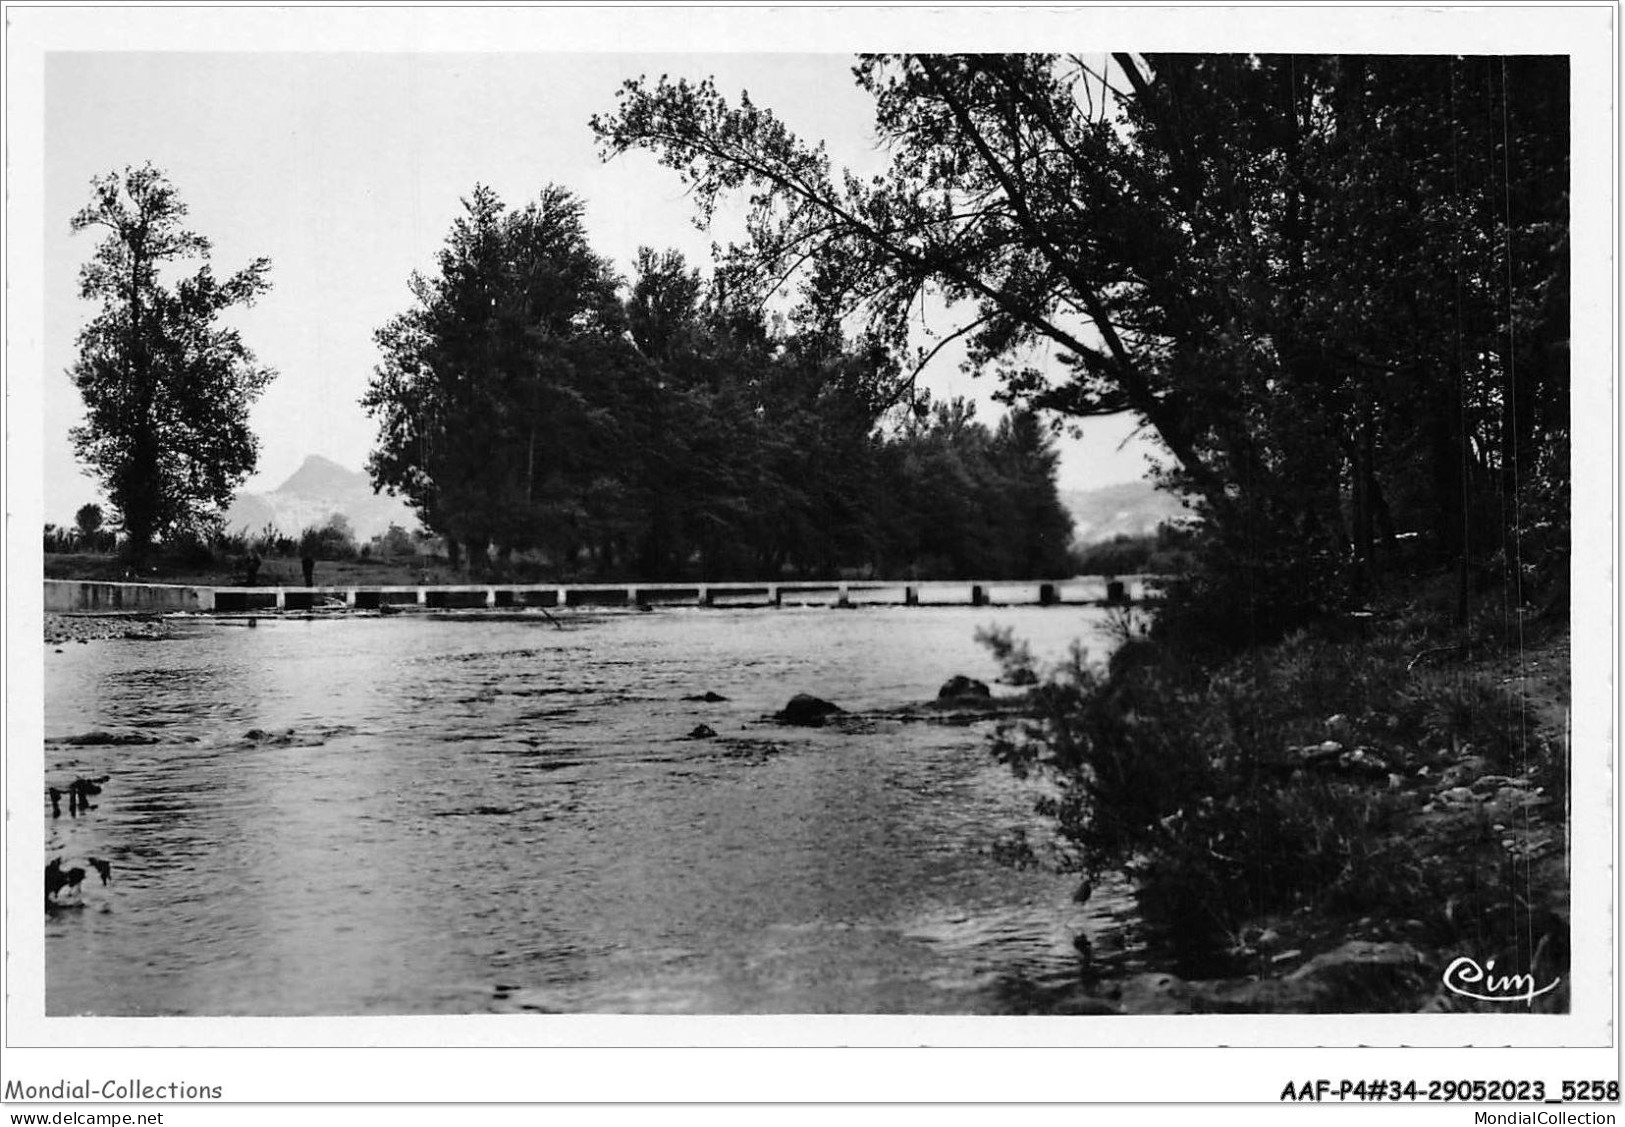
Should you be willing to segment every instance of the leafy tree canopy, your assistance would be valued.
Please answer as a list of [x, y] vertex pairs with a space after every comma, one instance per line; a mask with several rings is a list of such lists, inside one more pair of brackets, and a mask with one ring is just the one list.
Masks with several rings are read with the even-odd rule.
[[[1563, 59], [1122, 54], [1105, 69], [1073, 55], [873, 55], [859, 59], [853, 77], [874, 100], [877, 135], [892, 155], [889, 170], [868, 180], [837, 171], [824, 147], [799, 140], [767, 109], [684, 79], [627, 82], [614, 113], [593, 119], [606, 158], [637, 147], [651, 151], [690, 187], [702, 222], [730, 195], [748, 201], [748, 239], [728, 251], [727, 267], [769, 286], [793, 281], [809, 301], [862, 321], [896, 351], [912, 340], [911, 313], [932, 293], [966, 310], [959, 327], [974, 365], [996, 369], [1010, 399], [1072, 416], [1134, 412], [1175, 457], [1169, 484], [1193, 494], [1209, 525], [1214, 572], [1228, 574], [1238, 617], [1273, 629], [1360, 592], [1382, 568], [1400, 531], [1423, 534], [1437, 563], [1500, 562], [1512, 580], [1515, 530], [1556, 498], [1566, 511], [1568, 66]], [[1541, 536], [1552, 575], [1567, 548], [1565, 525]], [[1038, 370], [1026, 359], [1040, 342], [1060, 350], [1055, 370]]]
[[[375, 484], [404, 494], [474, 569], [506, 565], [544, 567], [556, 575], [743, 578], [864, 572], [872, 574], [1010, 576], [1065, 573], [1070, 526], [1054, 492], [1055, 457], [1049, 437], [1029, 414], [1011, 419], [995, 435], [977, 423], [928, 438], [888, 422], [900, 373], [891, 348], [874, 332], [850, 341], [816, 291], [787, 318], [763, 314], [763, 287], [727, 266], [706, 277], [675, 253], [643, 248], [624, 304], [612, 273], [585, 243], [578, 200], [556, 188], [522, 211], [510, 212], [488, 189], [476, 188], [441, 252], [435, 277], [412, 279], [418, 304], [377, 334], [383, 356], [364, 403], [380, 424], [380, 442], [369, 463]], [[956, 520], [926, 534], [920, 513], [952, 507]], [[935, 453], [920, 458], [908, 452], [919, 441]]]
[[482, 556], [493, 541], [504, 549], [530, 546], [576, 520], [594, 446], [613, 441], [596, 399], [636, 376], [615, 274], [586, 244], [582, 201], [564, 189], [550, 185], [532, 202], [512, 212], [488, 187], [476, 185], [438, 256], [436, 274], [411, 278], [415, 307], [392, 320], [375, 335], [383, 357], [362, 403], [380, 425], [380, 442], [368, 462], [374, 483], [407, 497], [427, 526]]
[[[150, 165], [94, 179], [91, 202], [71, 218], [72, 230], [101, 229], [105, 236], [79, 274], [81, 297], [99, 304], [101, 310], [78, 335], [79, 357], [69, 372], [86, 406], [87, 421], [70, 432], [77, 453], [101, 481], [133, 555], [140, 556], [154, 539], [210, 525], [257, 463], [258, 443], [248, 426], [247, 411], [275, 374], [258, 364], [236, 329], [217, 324], [222, 312], [249, 303], [268, 290], [269, 260], [262, 258], [222, 279], [209, 267], [209, 240], [181, 226], [187, 209], [165, 176]], [[171, 283], [164, 279], [185, 261], [202, 259], [203, 266]]]

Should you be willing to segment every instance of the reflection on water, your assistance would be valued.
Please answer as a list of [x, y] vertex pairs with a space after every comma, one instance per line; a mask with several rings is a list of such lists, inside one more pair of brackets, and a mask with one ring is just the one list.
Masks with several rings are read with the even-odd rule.
[[[954, 727], [881, 718], [855, 728], [783, 729], [763, 719], [800, 690], [860, 712], [926, 700], [955, 672], [992, 680], [997, 669], [972, 638], [976, 626], [1008, 624], [1053, 660], [1076, 638], [1104, 648], [1099, 612], [1080, 609], [875, 608], [859, 610], [681, 610], [567, 619], [460, 621], [423, 617], [187, 625], [178, 639], [110, 641], [46, 654], [46, 782], [110, 775], [93, 811], [47, 819], [47, 856], [109, 858], [114, 880], [87, 884], [82, 906], [46, 918], [47, 1012], [54, 1014], [383, 1014], [528, 1010], [705, 1013], [990, 1013], [1022, 1008], [1022, 999], [1077, 978], [1073, 936], [1122, 915], [1123, 897], [1099, 894], [1084, 910], [1070, 901], [1070, 879], [1000, 866], [989, 854], [998, 834], [1031, 821], [1032, 790], [990, 761], [986, 725]], [[90, 732], [156, 737], [157, 743], [68, 743]], [[720, 733], [715, 741], [683, 738], [700, 722]], [[682, 700], [708, 689], [729, 698], [717, 704]]]

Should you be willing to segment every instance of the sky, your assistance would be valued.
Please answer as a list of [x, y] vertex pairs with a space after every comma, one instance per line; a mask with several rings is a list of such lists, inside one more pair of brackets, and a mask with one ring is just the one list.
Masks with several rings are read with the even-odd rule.
[[[96, 484], [75, 460], [67, 433], [82, 417], [82, 405], [68, 377], [76, 334], [96, 308], [77, 296], [77, 271], [95, 249], [96, 232], [71, 233], [68, 218], [87, 202], [92, 177], [149, 161], [166, 173], [189, 208], [186, 224], [211, 240], [217, 275], [269, 256], [273, 289], [252, 308], [229, 316], [258, 358], [279, 374], [252, 411], [251, 423], [262, 444], [259, 471], [244, 484], [251, 492], [273, 489], [313, 453], [361, 470], [377, 432], [358, 403], [378, 359], [373, 332], [412, 303], [406, 282], [414, 270], [429, 271], [466, 194], [481, 182], [515, 205], [555, 182], [586, 200], [590, 243], [628, 277], [638, 247], [678, 248], [696, 265], [709, 262], [711, 245], [739, 235], [737, 214], [725, 214], [703, 232], [678, 176], [641, 151], [603, 161], [588, 123], [593, 114], [612, 112], [619, 84], [638, 75], [712, 76], [730, 98], [745, 90], [808, 141], [825, 141], [835, 162], [862, 173], [880, 171], [887, 157], [873, 144], [873, 103], [852, 82], [850, 54], [738, 54], [99, 51], [51, 53], [45, 60], [45, 167], [44, 506], [46, 518], [69, 523], [77, 506], [99, 497]], [[1126, 418], [1089, 421], [1085, 438], [1062, 438], [1061, 487], [1086, 489], [1143, 476], [1150, 448]], [[921, 379], [935, 396], [971, 396], [990, 424], [1004, 409], [992, 401], [995, 379], [969, 377], [947, 349]], [[935, 330], [951, 329], [962, 311], [943, 310]]]

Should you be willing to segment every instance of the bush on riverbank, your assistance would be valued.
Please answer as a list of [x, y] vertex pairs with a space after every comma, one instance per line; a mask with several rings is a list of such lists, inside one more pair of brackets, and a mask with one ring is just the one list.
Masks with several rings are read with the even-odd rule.
[[1080, 575], [1116, 576], [1129, 575], [1174, 575], [1189, 571], [1193, 565], [1192, 548], [1195, 534], [1188, 528], [1174, 522], [1162, 522], [1153, 534], [1136, 536], [1121, 533], [1109, 540], [1096, 542], [1073, 548], [1073, 570]]
[[1215, 658], [1141, 634], [1126, 639], [1103, 670], [1076, 656], [1035, 690], [1033, 715], [1000, 731], [994, 753], [1019, 774], [1041, 773], [1057, 785], [1039, 809], [1052, 822], [1066, 865], [1093, 873], [1122, 870], [1135, 882], [1142, 919], [1184, 968], [1215, 969], [1248, 932], [1278, 927], [1403, 941], [1492, 955], [1516, 947], [1519, 967], [1529, 966], [1531, 937], [1548, 959], [1567, 950], [1567, 881], [1530, 876], [1563, 833], [1508, 835], [1514, 807], [1529, 831], [1532, 810], [1560, 811], [1565, 771], [1526, 692], [1500, 677], [1503, 652], [1485, 632], [1446, 637], [1431, 616], [1395, 609], [1361, 638], [1301, 629], [1275, 644]]

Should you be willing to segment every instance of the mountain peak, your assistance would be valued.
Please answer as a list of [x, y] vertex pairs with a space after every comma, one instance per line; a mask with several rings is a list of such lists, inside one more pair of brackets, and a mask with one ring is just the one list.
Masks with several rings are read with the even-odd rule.
[[273, 491], [279, 493], [296, 493], [310, 495], [327, 495], [336, 492], [353, 493], [359, 485], [370, 491], [370, 483], [362, 472], [349, 469], [323, 456], [308, 455], [295, 473]]
[[240, 493], [224, 515], [227, 529], [257, 532], [270, 524], [286, 535], [295, 535], [307, 528], [320, 526], [337, 513], [346, 516], [357, 538], [363, 542], [394, 524], [410, 530], [419, 524], [416, 514], [399, 498], [374, 493], [368, 475], [319, 455], [308, 455], [293, 475], [268, 494]]

